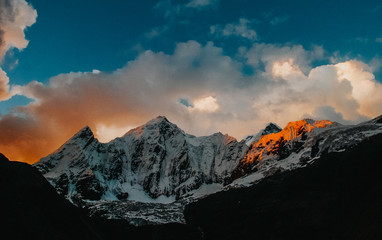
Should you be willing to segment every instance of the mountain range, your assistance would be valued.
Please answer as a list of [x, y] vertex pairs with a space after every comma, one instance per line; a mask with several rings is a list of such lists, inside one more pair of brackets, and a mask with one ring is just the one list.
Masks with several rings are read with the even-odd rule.
[[2, 231], [10, 239], [38, 238], [43, 239], [122, 239], [128, 237], [134, 239], [254, 239], [380, 239], [382, 235], [382, 208], [379, 200], [382, 193], [382, 182], [380, 176], [382, 148], [382, 116], [360, 124], [348, 126], [326, 120], [318, 121], [306, 119], [290, 123], [283, 129], [272, 123], [256, 134], [247, 136], [240, 142], [230, 136], [219, 133], [203, 137], [196, 137], [185, 133], [164, 117], [159, 117], [108, 143], [99, 143], [88, 126], [82, 129], [56, 151], [33, 166], [24, 163], [10, 162], [0, 153], [0, 181], [2, 216], [6, 223], [2, 225]]
[[129, 131], [123, 136], [106, 143], [98, 142], [89, 126], [82, 129], [53, 153], [34, 165], [55, 188], [57, 192], [76, 205], [88, 210], [91, 216], [126, 219], [136, 225], [153, 224], [174, 222], [185, 223], [183, 212], [185, 205], [216, 192], [237, 188], [251, 186], [260, 180], [277, 173], [308, 166], [323, 154], [345, 151], [372, 136], [382, 133], [381, 117], [356, 125], [348, 126], [326, 120], [316, 121], [309, 119], [291, 122], [283, 129], [272, 122], [257, 134], [247, 136], [241, 142], [232, 137], [218, 133], [208, 136], [196, 137], [186, 133], [162, 115], [145, 124]]

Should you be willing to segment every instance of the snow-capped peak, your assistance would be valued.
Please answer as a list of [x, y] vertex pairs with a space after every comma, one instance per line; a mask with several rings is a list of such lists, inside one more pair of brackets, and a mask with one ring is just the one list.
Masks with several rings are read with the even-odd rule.
[[271, 122], [269, 123], [268, 123], [266, 127], [262, 131], [261, 137], [262, 136], [267, 135], [273, 133], [277, 133], [281, 131], [283, 131], [281, 130], [283, 129], [276, 124]]
[[157, 117], [153, 119], [148, 122], [149, 123], [153, 124], [154, 123], [159, 123], [164, 121], [165, 122], [169, 122], [169, 120], [164, 116], [157, 116]]
[[82, 139], [87, 138], [85, 139], [93, 138], [94, 136], [94, 135], [90, 127], [88, 126], [86, 126], [83, 128], [74, 135], [71, 139], [76, 139], [80, 138]]
[[179, 129], [178, 126], [170, 122], [166, 117], [162, 116], [159, 116], [151, 120], [142, 126], [142, 128], [146, 129], [163, 128]]
[[85, 148], [87, 146], [93, 141], [96, 139], [92, 131], [89, 126], [86, 126], [83, 128], [73, 136], [61, 147], [57, 150], [59, 151], [63, 146], [68, 145], [75, 145], [81, 148]]
[[137, 139], [138, 138], [152, 138], [152, 136], [164, 135], [172, 135], [181, 134], [185, 135], [185, 133], [176, 125], [170, 122], [166, 117], [162, 116], [159, 116], [149, 121], [145, 124], [141, 126], [135, 128], [126, 133], [123, 137], [124, 138], [128, 138], [132, 136], [133, 136]]
[[264, 129], [260, 130], [257, 134], [245, 136], [243, 140], [247, 146], [250, 146], [253, 142], [257, 142], [262, 136], [267, 135], [272, 133], [276, 133], [281, 131], [283, 129], [276, 124], [271, 122], [269, 123], [268, 123]]
[[131, 201], [146, 202], [169, 202], [190, 197], [199, 197], [221, 189], [227, 184], [231, 187], [241, 182], [252, 183], [279, 170], [287, 170], [305, 166], [325, 152], [336, 151], [342, 151], [370, 136], [382, 133], [381, 117], [353, 126], [344, 126], [327, 120], [317, 121], [306, 119], [289, 123], [283, 130], [274, 123], [270, 123], [257, 134], [251, 136], [251, 144], [247, 145], [245, 140], [239, 142], [230, 136], [219, 133], [208, 136], [196, 137], [185, 133], [163, 116], [159, 116], [143, 125], [131, 130], [122, 137], [113, 140], [107, 143], [101, 143], [95, 139], [90, 127], [83, 128], [54, 153], [44, 158], [35, 165], [61, 194], [65, 195], [71, 201], [82, 206], [89, 204], [89, 200], [96, 201], [94, 206], [105, 203], [105, 207], [112, 201], [115, 206]]
[[106, 143], [101, 143], [95, 139], [93, 134], [88, 126], [82, 129], [53, 154], [43, 159], [36, 165], [55, 186], [70, 199], [75, 200], [92, 199], [116, 200], [129, 199], [137, 199], [138, 195], [154, 199], [162, 197], [180, 197], [208, 182], [223, 184], [230, 176], [233, 169], [244, 155], [247, 148], [243, 143], [239, 143], [233, 138], [220, 133], [209, 136], [197, 137], [185, 133], [165, 117], [159, 116], [143, 125], [129, 131], [122, 137]]

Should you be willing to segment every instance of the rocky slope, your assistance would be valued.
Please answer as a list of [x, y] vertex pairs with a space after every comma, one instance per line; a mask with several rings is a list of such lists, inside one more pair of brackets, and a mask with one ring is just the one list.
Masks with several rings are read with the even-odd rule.
[[138, 224], [175, 222], [184, 222], [183, 213], [184, 204], [215, 192], [234, 188], [251, 186], [263, 178], [277, 173], [307, 166], [311, 164], [323, 154], [330, 152], [341, 152], [353, 147], [371, 136], [382, 133], [381, 117], [354, 126], [346, 126], [326, 120], [318, 121], [307, 119], [289, 123], [282, 131], [276, 124], [270, 124], [262, 131], [239, 142], [230, 136], [217, 133], [209, 136], [197, 137], [187, 134], [163, 117], [158, 117], [141, 126], [130, 131], [123, 136], [108, 143], [101, 143], [95, 138], [90, 128], [85, 127], [56, 151], [35, 165], [44, 175], [60, 194], [65, 195], [71, 202], [88, 209], [91, 215], [109, 218], [122, 218]]
[[248, 183], [253, 179], [254, 181], [273, 174], [278, 171], [290, 170], [311, 164], [316, 159], [323, 153], [345, 151], [372, 136], [382, 133], [382, 125], [381, 123], [382, 115], [372, 120], [356, 125], [343, 125], [326, 120], [318, 121], [307, 119], [289, 123], [282, 131], [263, 136], [256, 142], [251, 143], [248, 151], [245, 156], [234, 170], [232, 174], [232, 181], [239, 183]]
[[[279, 172], [263, 179], [253, 186], [216, 193], [186, 206], [185, 214], [186, 222], [200, 229], [203, 233], [203, 239], [338, 239], [358, 239], [367, 240], [382, 239], [382, 207], [380, 197], [382, 193], [382, 180], [381, 176], [382, 162], [382, 134], [367, 137], [363, 140], [342, 151], [323, 152], [315, 161], [303, 168], [296, 169], [292, 171]], [[358, 135], [367, 124], [358, 126], [341, 132], [334, 131], [332, 137], [335, 137], [336, 132], [341, 135], [346, 134]], [[323, 145], [328, 146], [329, 142], [323, 143]], [[382, 122], [380, 117], [377, 121]], [[342, 142], [343, 146], [348, 143]], [[344, 139], [338, 135], [339, 139]]]
[[269, 123], [263, 130], [261, 130], [256, 134], [252, 135], [248, 135], [243, 138], [243, 141], [245, 141], [246, 145], [249, 146], [254, 142], [258, 142], [262, 136], [267, 135], [273, 133], [277, 133], [283, 130], [277, 124], [273, 123]]
[[313, 140], [319, 132], [326, 131], [330, 128], [335, 128], [341, 126], [337, 123], [334, 123], [328, 120], [316, 121], [309, 119], [305, 119], [300, 121], [290, 122], [282, 131], [276, 131], [260, 136], [258, 140], [251, 143], [249, 147], [249, 150], [245, 156], [241, 161], [233, 173], [233, 179], [241, 177], [251, 172], [259, 170], [262, 163], [268, 163], [272, 160], [281, 160], [287, 158], [293, 153], [299, 153], [303, 148], [308, 149], [311, 147], [305, 144]]
[[238, 142], [232, 137], [219, 133], [203, 137], [196, 137], [185, 133], [175, 125], [171, 123], [164, 117], [159, 117], [142, 126], [130, 131], [123, 136], [108, 143], [100, 143], [94, 136], [89, 127], [84, 128], [69, 140], [60, 148], [56, 152], [45, 158], [35, 165], [59, 192], [75, 202], [85, 199], [90, 200], [126, 200], [147, 201], [154, 198], [159, 202], [171, 202], [206, 184], [214, 183], [223, 184], [229, 179], [233, 170], [247, 150], [247, 146], [242, 142]]

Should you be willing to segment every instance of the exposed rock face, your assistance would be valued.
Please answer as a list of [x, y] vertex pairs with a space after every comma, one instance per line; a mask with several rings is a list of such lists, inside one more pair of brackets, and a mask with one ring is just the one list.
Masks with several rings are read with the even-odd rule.
[[137, 192], [148, 194], [152, 199], [162, 196], [179, 198], [193, 190], [199, 188], [202, 184], [217, 183], [223, 184], [231, 175], [233, 170], [247, 151], [247, 146], [242, 142], [238, 142], [232, 137], [219, 133], [203, 137], [195, 137], [185, 133], [175, 125], [171, 123], [164, 117], [158, 117], [144, 125], [130, 131], [123, 136], [108, 143], [101, 143], [95, 138], [89, 127], [85, 127], [68, 141], [53, 154], [43, 159], [35, 165], [56, 188], [58, 192], [65, 195], [74, 202], [82, 199], [97, 200], [101, 198], [115, 200], [128, 198], [128, 196]]
[[203, 239], [322, 239], [382, 239], [381, 223], [382, 215], [382, 207], [380, 197], [382, 193], [382, 180], [381, 176], [382, 162], [380, 157], [382, 153], [382, 133], [365, 139], [357, 145], [344, 151], [338, 152], [324, 153], [314, 162], [303, 168], [277, 174], [262, 180], [252, 187], [224, 191], [207, 197], [186, 206], [185, 213], [186, 222], [200, 229], [204, 233]]
[[268, 171], [265, 175], [273, 174], [279, 170], [285, 170], [292, 169], [303, 166], [312, 161], [323, 153], [328, 152], [333, 152], [344, 151], [361, 142], [371, 136], [378, 134], [382, 132], [382, 126], [380, 122], [381, 116], [374, 119], [357, 125], [344, 126], [338, 123], [326, 120], [316, 121], [310, 119], [306, 119], [294, 122], [290, 122], [282, 131], [262, 136], [258, 141], [251, 144], [246, 155], [240, 162], [232, 174], [232, 180], [234, 180], [254, 172], [261, 171]]
[[[57, 192], [63, 195], [76, 204], [91, 210], [92, 215], [133, 220], [134, 224], [149, 222], [167, 223], [175, 216], [182, 223], [182, 208], [186, 202], [221, 190], [253, 185], [261, 179], [276, 173], [307, 166], [323, 154], [348, 150], [371, 136], [382, 133], [381, 117], [354, 126], [346, 126], [326, 120], [318, 121], [307, 119], [289, 123], [282, 131], [276, 124], [270, 124], [257, 134], [238, 142], [232, 137], [218, 133], [209, 136], [197, 137], [187, 134], [163, 117], [159, 117], [142, 126], [131, 130], [123, 136], [108, 143], [101, 143], [95, 138], [90, 128], [86, 127], [77, 133], [54, 153], [34, 165], [39, 169], [55, 188]], [[152, 209], [161, 209], [155, 216], [148, 214]], [[166, 203], [154, 208], [150, 204]], [[144, 219], [137, 219], [137, 215], [147, 217]], [[137, 206], [144, 206], [145, 209], [137, 209]], [[248, 141], [252, 141], [248, 147]]]
[[252, 142], [246, 155], [241, 161], [233, 173], [232, 178], [236, 179], [249, 173], [258, 170], [256, 167], [259, 162], [265, 162], [269, 159], [273, 159], [280, 160], [288, 157], [292, 152], [299, 153], [309, 136], [311, 138], [322, 129], [326, 129], [339, 126], [339, 124], [327, 120], [317, 121], [309, 119], [305, 119], [300, 121], [290, 122], [283, 130], [272, 133], [261, 135], [258, 141]]
[[274, 123], [269, 123], [264, 129], [260, 131], [256, 134], [254, 135], [250, 135], [246, 136], [243, 140], [244, 140], [247, 146], [249, 146], [254, 142], [255, 142], [259, 141], [262, 136], [267, 135], [273, 133], [277, 133], [283, 130], [276, 124]]

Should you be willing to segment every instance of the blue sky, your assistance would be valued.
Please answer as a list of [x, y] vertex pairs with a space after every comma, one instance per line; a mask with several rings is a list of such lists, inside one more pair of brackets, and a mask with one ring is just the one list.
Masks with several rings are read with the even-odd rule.
[[[13, 84], [25, 84], [33, 80], [47, 82], [50, 77], [63, 73], [93, 70], [112, 71], [123, 66], [129, 61], [134, 59], [140, 51], [149, 49], [169, 53], [173, 52], [177, 42], [195, 40], [203, 44], [211, 40], [229, 56], [234, 57], [239, 46], [250, 46], [253, 40], [236, 37], [225, 37], [219, 38], [211, 34], [210, 27], [218, 24], [222, 25], [237, 22], [241, 17], [249, 21], [248, 27], [254, 30], [257, 35], [256, 42], [275, 43], [289, 43], [300, 44], [308, 49], [315, 45], [321, 46], [330, 54], [336, 54], [344, 58], [352, 59], [356, 58], [368, 62], [382, 54], [382, 3], [378, 1], [255, 1], [243, 0], [231, 1], [227, 0], [213, 1], [210, 5], [195, 7], [184, 7], [190, 1], [115, 1], [90, 0], [74, 1], [29, 0], [38, 13], [37, 22], [26, 31], [26, 38], [30, 41], [28, 47], [21, 51], [15, 50], [9, 52], [2, 64]], [[7, 102], [0, 103], [1, 113], [7, 112], [11, 106], [29, 103], [26, 98], [19, 96]], [[157, 36], [150, 36], [150, 33], [158, 32]], [[382, 75], [376, 72], [379, 82]], [[243, 70], [252, 72], [250, 68]]]
[[[58, 130], [64, 131], [53, 144], [44, 143], [51, 149], [84, 125], [90, 125], [97, 135], [106, 139], [121, 135], [127, 129], [143, 123], [156, 115], [165, 115], [190, 133], [202, 135], [220, 131], [239, 137], [257, 131], [270, 120], [281, 124], [304, 117], [327, 118], [346, 124], [359, 122], [373, 117], [382, 112], [382, 84], [382, 24], [382, 3], [378, 1], [288, 1], [210, 0], [157, 1], [75, 0], [58, 1], [46, 0], [0, 0], [2, 8], [0, 22], [1, 53], [4, 52], [0, 67], [0, 126], [16, 136], [21, 130], [31, 136], [49, 139], [57, 135]], [[11, 11], [12, 7], [26, 14], [22, 19], [16, 11]], [[48, 134], [39, 132], [40, 127]], [[68, 121], [69, 115], [75, 122]], [[22, 128], [16, 123], [24, 123]]]
[[[58, 74], [73, 71], [89, 71], [96, 69], [112, 71], [125, 65], [127, 61], [134, 59], [141, 50], [151, 49], [155, 51], [173, 52], [176, 43], [194, 39], [203, 44], [211, 40], [230, 56], [234, 56], [239, 46], [251, 44], [250, 40], [230, 37], [216, 39], [210, 32], [210, 26], [235, 22], [240, 18], [251, 20], [250, 26], [258, 35], [258, 42], [273, 43], [282, 43], [291, 42], [309, 48], [314, 44], [322, 46], [330, 53], [338, 52], [341, 56], [368, 61], [382, 52], [382, 43], [375, 40], [382, 37], [382, 3], [378, 1], [250, 1], [246, 0], [228, 1], [218, 1], [210, 6], [195, 8], [186, 8], [177, 13], [174, 9], [189, 1], [164, 1], [158, 7], [158, 1], [113, 1], [91, 0], [74, 1], [29, 0], [38, 13], [37, 22], [26, 31], [26, 38], [31, 41], [28, 46], [20, 52], [16, 50], [13, 57], [8, 57], [2, 64], [14, 84], [23, 84], [35, 80], [46, 82], [49, 78]], [[167, 28], [160, 36], [150, 38], [146, 36], [151, 30]], [[19, 60], [18, 66], [11, 70], [7, 69], [15, 59]], [[166, 11], [170, 11], [169, 16], [165, 17]]]

